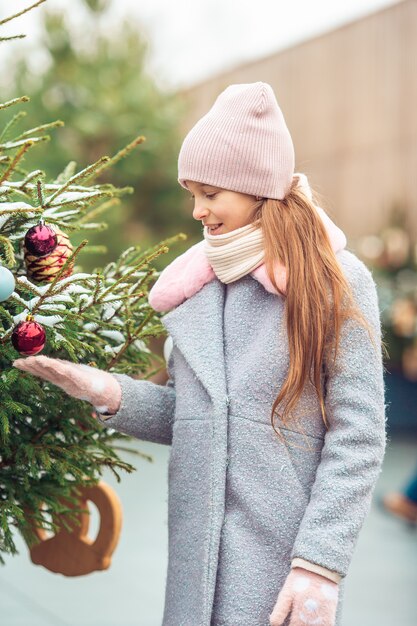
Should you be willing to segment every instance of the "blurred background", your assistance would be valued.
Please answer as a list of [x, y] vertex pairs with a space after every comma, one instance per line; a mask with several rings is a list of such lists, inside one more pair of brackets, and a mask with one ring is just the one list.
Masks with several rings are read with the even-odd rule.
[[[377, 285], [384, 333], [389, 352], [385, 371], [389, 441], [371, 512], [362, 531], [346, 586], [344, 626], [416, 626], [417, 610], [413, 595], [417, 586], [417, 494], [415, 524], [408, 508], [409, 522], [383, 508], [382, 497], [391, 492], [403, 492], [417, 472], [417, 110], [417, 0], [354, 0], [343, 2], [293, 0], [291, 4], [272, 0], [199, 0], [150, 0], [140, 3], [130, 0], [50, 0], [12, 23], [4, 34], [26, 33], [27, 37], [0, 47], [2, 101], [25, 94], [31, 97], [21, 129], [61, 118], [66, 126], [53, 130], [52, 142], [40, 144], [25, 160], [26, 169], [41, 167], [53, 177], [72, 159], [82, 168], [105, 154], [112, 155], [139, 134], [146, 135], [146, 142], [105, 174], [107, 182], [136, 188], [113, 213], [105, 215], [109, 230], [89, 235], [90, 242], [107, 245], [106, 262], [129, 245], [139, 243], [145, 248], [181, 231], [189, 237], [156, 260], [158, 270], [202, 237], [200, 225], [192, 219], [190, 201], [176, 181], [178, 152], [185, 133], [210, 108], [218, 94], [230, 83], [264, 81], [272, 84], [294, 140], [297, 171], [306, 172], [311, 185], [323, 198], [322, 206], [347, 235], [349, 248], [370, 267]], [[138, 471], [115, 487], [122, 501], [125, 518], [121, 541], [108, 571], [68, 580], [31, 564], [23, 541], [19, 557], [9, 557], [0, 571], [0, 622], [2, 626], [74, 625], [155, 626], [161, 623], [167, 554], [167, 448], [140, 442], [137, 448], [153, 456], [153, 463], [138, 461]], [[31, 3], [1, 3], [0, 19], [14, 11]], [[91, 270], [99, 263], [94, 255], [83, 255], [84, 269]], [[154, 381], [164, 382], [163, 372]]]

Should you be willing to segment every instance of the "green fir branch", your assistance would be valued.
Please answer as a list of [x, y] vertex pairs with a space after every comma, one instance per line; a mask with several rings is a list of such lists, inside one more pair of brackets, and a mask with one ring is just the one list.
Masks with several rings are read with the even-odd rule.
[[27, 7], [19, 12], [7, 17], [0, 20], [0, 26], [1, 26], [10, 21], [20, 16], [37, 7], [46, 1], [47, 0], [37, 0], [37, 2], [36, 2], [28, 7]]
[[16, 168], [18, 162], [22, 159], [29, 148], [33, 146], [33, 142], [34, 141], [30, 140], [23, 144], [21, 148], [14, 157], [5, 171], [0, 177], [0, 184], [7, 180], [10, 175]]
[[85, 192], [84, 194], [76, 198], [64, 199], [59, 199], [53, 204], [49, 204], [44, 205], [44, 208], [51, 208], [67, 206], [81, 206], [85, 203], [86, 199], [92, 203], [104, 197], [108, 197], [112, 195], [112, 192], [108, 191], [102, 191], [95, 190], [93, 191]]
[[92, 172], [88, 178], [95, 178], [99, 175], [105, 170], [113, 166], [120, 160], [125, 157], [135, 148], [147, 140], [143, 135], [137, 137], [125, 147], [119, 151], [99, 168]]
[[70, 161], [66, 166], [62, 172], [58, 175], [54, 182], [58, 185], [61, 185], [69, 180], [75, 174], [76, 168], [77, 165], [75, 161]]
[[3, 130], [0, 134], [0, 143], [7, 134], [13, 127], [13, 126], [17, 124], [20, 119], [26, 116], [28, 112], [24, 111], [19, 111], [19, 112], [15, 114], [11, 120], [6, 124]]
[[68, 189], [71, 185], [82, 180], [86, 181], [91, 173], [96, 171], [102, 164], [107, 162], [111, 159], [107, 156], [102, 156], [99, 160], [85, 168], [76, 174], [75, 174], [56, 190], [48, 199], [44, 206], [46, 207], [51, 206], [52, 201], [58, 196]]
[[0, 42], [16, 40], [17, 39], [22, 39], [26, 37], [26, 35], [24, 34], [18, 34], [20, 35], [5, 36], [7, 37], [0, 36]]
[[22, 102], [25, 103], [31, 100], [28, 96], [21, 96], [13, 99], [3, 103], [0, 103], [0, 110], [10, 107]]
[[94, 219], [103, 213], [120, 205], [120, 199], [114, 196], [104, 202], [100, 205], [90, 210], [83, 215], [77, 222], [77, 227], [81, 228], [85, 221]]
[[66, 124], [61, 120], [55, 120], [55, 121], [38, 126], [24, 132], [14, 139], [18, 140], [25, 138], [36, 133], [44, 132], [48, 129], [62, 127]]
[[14, 249], [10, 239], [0, 234], [0, 246], [4, 252], [4, 257], [6, 260], [5, 266], [9, 268], [14, 267], [16, 261], [15, 256]]
[[31, 137], [29, 143], [27, 139], [16, 141], [1, 143], [0, 146], [0, 150], [11, 150], [18, 147], [27, 145], [32, 148], [36, 144], [46, 142], [50, 140], [50, 136], [44, 136], [42, 137]]

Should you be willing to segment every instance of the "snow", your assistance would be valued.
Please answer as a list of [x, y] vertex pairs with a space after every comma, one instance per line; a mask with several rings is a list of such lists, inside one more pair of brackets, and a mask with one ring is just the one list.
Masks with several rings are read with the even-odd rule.
[[44, 218], [46, 222], [48, 217], [52, 217], [61, 219], [65, 217], [68, 217], [74, 215], [79, 215], [80, 212], [79, 209], [75, 209], [59, 212], [55, 211], [52, 207], [51, 209], [45, 209], [43, 213], [43, 218]]
[[84, 325], [84, 329], [90, 331], [90, 332], [94, 332], [100, 327], [98, 323], [93, 322], [89, 322], [85, 324]]
[[[63, 322], [66, 320], [61, 316], [57, 315], [49, 316], [34, 314], [34, 320], [40, 324], [45, 326], [52, 327], [61, 322]], [[14, 323], [17, 324], [23, 321], [26, 321], [26, 317], [30, 311], [24, 311], [21, 313], [13, 316]]]
[[105, 352], [114, 355], [118, 353], [124, 346], [125, 345], [124, 343], [118, 346], [114, 346], [106, 345], [104, 349]]
[[109, 338], [110, 339], [117, 342], [125, 343], [125, 338], [123, 334], [119, 331], [115, 330], [99, 330], [99, 332], [100, 336]]
[[105, 321], [109, 320], [114, 314], [116, 310], [117, 309], [113, 306], [109, 305], [105, 305], [104, 308], [102, 316], [102, 319]]
[[89, 197], [93, 197], [97, 195], [102, 194], [102, 191], [95, 189], [84, 188], [86, 189], [83, 191], [66, 191], [58, 195], [57, 199], [68, 201], [70, 200], [85, 199], [87, 195]]
[[137, 339], [132, 345], [139, 351], [148, 353], [149, 355], [151, 352], [149, 348], [148, 348], [143, 340]]
[[[34, 207], [24, 202], [19, 201], [17, 202], [4, 202], [0, 203], [0, 230], [9, 219], [12, 214], [18, 212], [19, 209], [31, 209], [35, 211]], [[29, 212], [32, 213], [32, 211]]]

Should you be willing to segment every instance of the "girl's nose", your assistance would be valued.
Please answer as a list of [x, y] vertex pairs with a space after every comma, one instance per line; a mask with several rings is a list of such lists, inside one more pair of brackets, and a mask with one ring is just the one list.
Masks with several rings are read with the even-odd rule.
[[192, 214], [194, 219], [199, 220], [200, 220], [207, 216], [209, 212], [208, 209], [199, 203], [196, 203], [194, 207], [193, 214]]

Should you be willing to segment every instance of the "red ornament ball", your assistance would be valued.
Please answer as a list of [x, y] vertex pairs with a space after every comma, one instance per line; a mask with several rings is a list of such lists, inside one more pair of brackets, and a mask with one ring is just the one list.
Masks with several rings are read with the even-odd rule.
[[20, 322], [14, 329], [11, 337], [12, 345], [21, 355], [30, 356], [37, 354], [44, 348], [46, 340], [46, 334], [44, 328], [38, 323], [32, 320]]
[[56, 232], [51, 227], [44, 224], [38, 224], [28, 230], [25, 236], [24, 244], [27, 252], [37, 257], [48, 255], [56, 248], [58, 242]]

